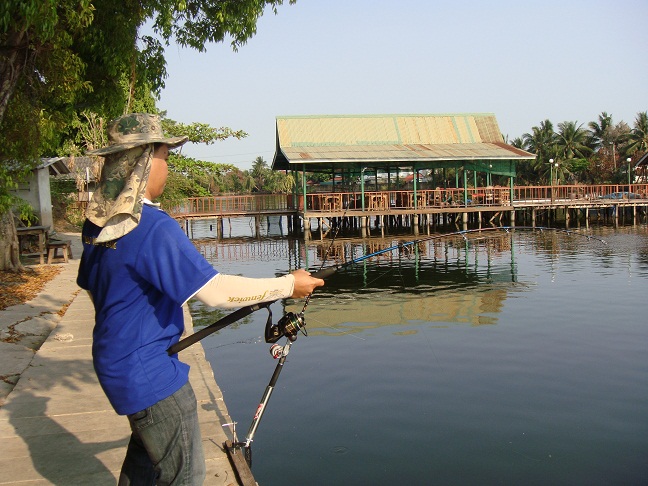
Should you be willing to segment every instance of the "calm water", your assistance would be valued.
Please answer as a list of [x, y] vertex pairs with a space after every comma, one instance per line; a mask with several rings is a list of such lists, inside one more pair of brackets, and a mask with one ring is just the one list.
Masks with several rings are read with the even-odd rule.
[[[378, 485], [405, 484], [469, 485], [504, 484], [573, 485], [648, 484], [648, 326], [646, 316], [646, 292], [648, 288], [648, 228], [641, 226], [615, 229], [594, 227], [587, 231], [607, 242], [552, 232], [488, 233], [487, 238], [453, 238], [421, 243], [413, 253], [394, 252], [365, 264], [349, 266], [329, 279], [326, 288], [315, 293], [306, 313], [309, 337], [300, 336], [291, 351], [253, 443], [253, 473], [261, 485]], [[276, 365], [262, 339], [267, 313], [259, 313], [202, 341], [240, 438], [244, 438], [259, 401]], [[221, 272], [269, 277], [305, 265], [315, 269], [328, 246], [274, 238], [281, 230], [271, 227], [267, 238], [224, 243], [209, 241], [196, 244]], [[338, 263], [378, 249], [382, 240], [373, 238], [364, 245], [340, 237], [332, 252]], [[209, 324], [220, 316], [193, 304], [194, 319]], [[300, 311], [302, 303], [290, 301], [272, 305], [275, 322], [285, 309]], [[232, 234], [253, 235], [250, 225], [239, 221]], [[193, 229], [209, 236], [208, 226]]]

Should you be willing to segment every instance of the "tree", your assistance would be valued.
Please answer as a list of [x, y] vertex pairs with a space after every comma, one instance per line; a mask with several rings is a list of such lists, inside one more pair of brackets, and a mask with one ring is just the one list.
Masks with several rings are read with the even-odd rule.
[[637, 153], [643, 154], [648, 151], [648, 112], [644, 111], [637, 114], [633, 127], [629, 136], [629, 142], [626, 151], [627, 155], [633, 155]]
[[593, 152], [596, 152], [610, 144], [610, 129], [613, 127], [612, 116], [606, 112], [602, 112], [598, 118], [598, 122], [591, 122], [588, 124], [590, 131], [589, 145]]
[[555, 146], [556, 134], [554, 133], [553, 124], [548, 120], [541, 122], [539, 127], [532, 127], [532, 132], [523, 134], [524, 147], [528, 151], [537, 155], [533, 168], [538, 178], [543, 174], [549, 175], [548, 165], [549, 159], [555, 156]]
[[588, 140], [588, 132], [582, 128], [582, 124], [577, 126], [577, 122], [562, 122], [558, 124], [558, 131], [555, 138], [555, 147], [556, 145], [555, 155], [563, 159], [584, 158], [591, 153], [591, 149], [586, 145]]
[[[34, 167], [41, 156], [61, 154], [63, 147], [78, 136], [77, 125], [83, 111], [90, 111], [108, 119], [133, 110], [140, 100], [159, 94], [167, 74], [163, 48], [174, 38], [179, 45], [204, 51], [209, 43], [220, 42], [230, 35], [232, 48], [236, 50], [256, 33], [256, 22], [268, 6], [276, 13], [283, 0], [239, 0], [235, 2], [216, 0], [144, 0], [137, 2], [116, 2], [109, 0], [4, 0], [0, 6], [0, 144], [0, 269], [16, 268], [17, 255], [10, 189]], [[141, 27], [151, 21], [155, 35], [140, 35]], [[10, 258], [1, 258], [9, 247]], [[7, 169], [7, 161], [12, 161], [13, 165]]]
[[263, 158], [264, 157], [259, 156], [254, 160], [250, 174], [254, 181], [254, 190], [264, 192], [264, 189], [266, 189], [266, 183], [268, 179], [272, 176], [272, 172], [267, 163]]

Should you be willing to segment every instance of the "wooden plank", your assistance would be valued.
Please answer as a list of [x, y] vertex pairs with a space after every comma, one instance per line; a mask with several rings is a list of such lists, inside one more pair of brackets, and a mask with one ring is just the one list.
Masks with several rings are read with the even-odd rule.
[[244, 451], [240, 448], [235, 447], [229, 439], [224, 444], [225, 449], [231, 464], [237, 476], [238, 481], [241, 486], [257, 486], [257, 482], [255, 480], [244, 456]]

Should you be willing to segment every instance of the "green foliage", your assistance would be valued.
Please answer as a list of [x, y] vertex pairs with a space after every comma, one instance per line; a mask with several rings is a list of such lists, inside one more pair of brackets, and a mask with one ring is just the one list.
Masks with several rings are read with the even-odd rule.
[[[139, 2], [115, 2], [111, 0], [6, 0], [0, 3], [0, 80], [0, 166], [11, 160], [22, 167], [10, 170], [0, 168], [0, 212], [10, 207], [7, 189], [20, 180], [20, 175], [32, 168], [39, 157], [82, 153], [87, 147], [83, 144], [91, 138], [84, 127], [91, 122], [87, 113], [93, 113], [102, 121], [133, 111], [155, 112], [155, 98], [163, 87], [167, 75], [164, 48], [173, 38], [181, 45], [204, 51], [209, 43], [222, 41], [229, 35], [233, 49], [237, 49], [256, 33], [256, 22], [268, 6], [275, 12], [284, 0], [243, 0], [232, 2], [217, 0], [143, 0]], [[244, 138], [245, 132], [223, 128], [215, 129], [203, 124], [182, 125], [169, 122], [168, 133], [184, 132], [195, 142], [211, 143], [230, 137]], [[139, 35], [145, 22], [152, 22], [154, 35]]]
[[[276, 15], [278, 6], [283, 4], [283, 0], [245, 0], [233, 1], [211, 0], [160, 0], [156, 2], [143, 2], [149, 16], [154, 19], [153, 28], [167, 43], [170, 38], [175, 38], [179, 45], [193, 48], [201, 52], [205, 50], [208, 44], [221, 42], [230, 35], [232, 48], [236, 50], [256, 33], [256, 24], [259, 17], [263, 15], [265, 9], [268, 5]], [[294, 4], [297, 0], [290, 0], [289, 4]]]
[[568, 168], [570, 172], [575, 173], [584, 173], [589, 170], [590, 162], [587, 158], [575, 158], [568, 161]]
[[571, 159], [578, 157], [583, 158], [592, 151], [586, 144], [588, 140], [588, 132], [582, 128], [582, 125], [577, 126], [575, 122], [563, 122], [558, 124], [559, 131], [556, 135], [555, 142], [555, 150], [556, 156], [565, 159]]
[[204, 143], [208, 145], [232, 137], [239, 139], [247, 137], [247, 133], [241, 130], [236, 131], [226, 127], [214, 128], [207, 124], [194, 122], [190, 124], [179, 123], [166, 117], [162, 119], [162, 124], [164, 132], [171, 136], [188, 136], [190, 141], [194, 143]]
[[26, 226], [31, 226], [38, 223], [38, 218], [35, 213], [33, 207], [25, 201], [17, 197], [15, 197], [13, 201], [14, 203], [12, 210], [14, 216], [18, 218]]
[[642, 154], [648, 151], [648, 112], [644, 111], [637, 114], [635, 120], [634, 127], [628, 137], [629, 141], [627, 149], [627, 155]]
[[53, 203], [58, 201], [62, 201], [67, 200], [71, 196], [76, 196], [78, 192], [76, 184], [74, 180], [70, 179], [50, 178], [50, 190]]
[[[537, 155], [536, 161], [532, 164], [521, 163], [517, 165], [518, 181], [533, 185], [539, 181], [549, 182], [552, 171], [557, 173], [557, 179], [570, 182], [605, 183], [615, 183], [627, 180], [627, 169], [626, 158], [630, 157], [636, 160], [648, 151], [648, 112], [638, 113], [632, 130], [625, 122], [614, 123], [611, 115], [603, 111], [597, 121], [588, 123], [589, 131], [574, 122], [563, 122], [558, 124], [558, 132], [554, 131], [552, 123], [548, 120], [541, 122], [539, 126], [533, 127], [531, 133], [525, 133], [521, 139], [514, 140], [514, 145]], [[554, 168], [549, 167], [549, 159], [554, 159]]]
[[257, 192], [268, 193], [290, 193], [296, 183], [293, 176], [284, 174], [283, 172], [273, 171], [262, 157], [257, 157], [254, 162], [252, 168], [249, 173], [253, 183], [253, 190]]

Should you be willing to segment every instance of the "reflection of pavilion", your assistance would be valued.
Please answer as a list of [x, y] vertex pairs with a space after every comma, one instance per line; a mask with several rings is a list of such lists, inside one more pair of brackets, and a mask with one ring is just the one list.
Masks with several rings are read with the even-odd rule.
[[418, 263], [421, 259], [430, 258], [439, 261], [449, 258], [457, 258], [458, 254], [466, 251], [467, 245], [471, 246], [471, 251], [502, 253], [511, 251], [510, 235], [504, 232], [485, 235], [479, 232], [465, 235], [447, 234], [441, 233], [422, 238], [413, 245], [409, 245], [381, 253], [380, 252], [399, 245], [412, 242], [411, 235], [404, 235], [399, 237], [349, 238], [338, 237], [334, 242], [328, 242], [306, 245], [310, 248], [315, 247], [316, 261], [309, 260], [308, 251], [305, 255], [306, 259], [305, 264], [312, 272], [321, 266], [321, 261], [325, 261], [325, 266], [341, 265], [364, 255], [378, 253], [369, 260], [373, 262], [388, 261], [399, 261], [403, 259], [413, 260]]
[[421, 323], [468, 324], [472, 326], [497, 324], [496, 314], [500, 312], [508, 292], [501, 288], [485, 291], [475, 288], [463, 289], [456, 291], [433, 291], [423, 294], [400, 294], [377, 299], [375, 295], [356, 296], [352, 299], [336, 299], [334, 303], [324, 306], [309, 306], [306, 316], [307, 329], [313, 334], [341, 335], [384, 326], [395, 326], [395, 331]]
[[[330, 282], [331, 287], [325, 288], [322, 293], [330, 292], [328, 296], [320, 296], [327, 301], [325, 305], [310, 305], [307, 317], [307, 329], [324, 334], [336, 334], [342, 332], [359, 332], [365, 329], [387, 326], [408, 328], [419, 323], [464, 323], [474, 326], [495, 323], [508, 293], [506, 282], [517, 282], [511, 234], [491, 234], [487, 239], [476, 233], [467, 238], [450, 236], [438, 240], [422, 241], [411, 247], [406, 259], [395, 250], [350, 266], [345, 266], [348, 277], [337, 276], [340, 280]], [[328, 263], [342, 264], [360, 256], [394, 246], [398, 239], [388, 239], [336, 241], [332, 246], [317, 245], [316, 255], [320, 261], [329, 249]], [[363, 285], [376, 286], [377, 292], [365, 293], [362, 288], [352, 289], [348, 282], [361, 280]], [[490, 285], [486, 291], [484, 285]]]

